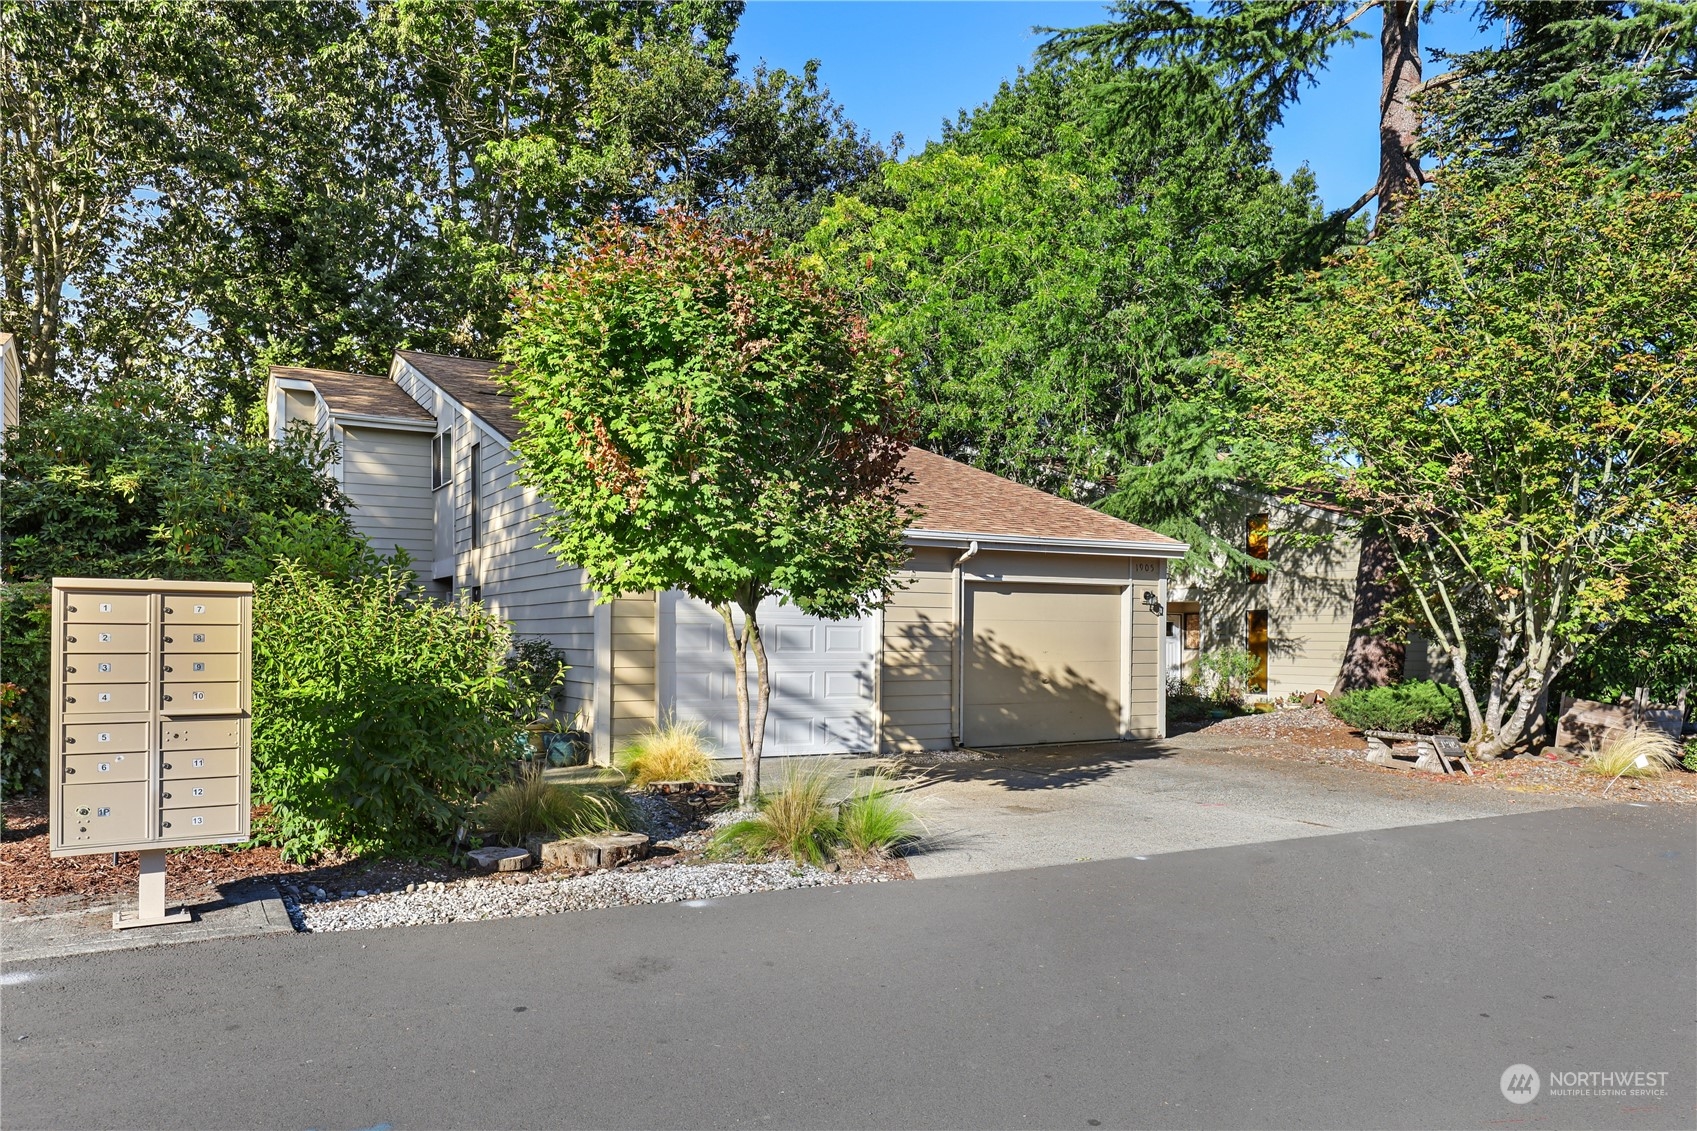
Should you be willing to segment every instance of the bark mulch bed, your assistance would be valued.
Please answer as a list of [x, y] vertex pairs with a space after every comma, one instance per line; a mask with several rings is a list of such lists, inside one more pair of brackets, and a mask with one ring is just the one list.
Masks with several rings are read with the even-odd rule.
[[1365, 741], [1361, 734], [1322, 708], [1284, 710], [1223, 720], [1192, 733], [1212, 739], [1244, 739], [1245, 746], [1232, 752], [1246, 756], [1354, 766], [1364, 771], [1413, 778], [1455, 788], [1488, 788], [1602, 800], [1697, 804], [1697, 774], [1675, 769], [1651, 779], [1622, 778], [1610, 787], [1608, 779], [1581, 770], [1581, 759], [1558, 756], [1554, 750], [1474, 765], [1475, 776], [1438, 774], [1379, 766], [1365, 761]]
[[[439, 863], [379, 860], [327, 859], [310, 866], [284, 861], [274, 846], [212, 846], [171, 851], [167, 867], [167, 900], [192, 904], [218, 899], [220, 887], [244, 881], [288, 879], [336, 890], [404, 887], [409, 883], [460, 879], [470, 873]], [[54, 859], [49, 856], [47, 799], [39, 796], [4, 803], [5, 834], [0, 839], [0, 899], [29, 906], [49, 901], [58, 909], [66, 910], [136, 895], [138, 857], [131, 853], [101, 854]]]

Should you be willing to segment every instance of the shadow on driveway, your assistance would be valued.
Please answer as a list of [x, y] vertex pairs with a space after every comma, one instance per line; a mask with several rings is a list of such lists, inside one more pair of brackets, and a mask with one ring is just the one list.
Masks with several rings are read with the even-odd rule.
[[1177, 756], [1181, 749], [1160, 740], [1127, 740], [1016, 747], [982, 748], [974, 752], [987, 755], [980, 760], [931, 763], [921, 758], [909, 763], [929, 781], [938, 782], [998, 784], [1011, 791], [1048, 791], [1075, 788], [1102, 781], [1131, 766]]

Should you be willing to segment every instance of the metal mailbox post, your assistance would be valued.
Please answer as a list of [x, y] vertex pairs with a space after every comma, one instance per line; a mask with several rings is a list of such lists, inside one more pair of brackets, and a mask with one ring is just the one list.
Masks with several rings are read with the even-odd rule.
[[50, 849], [53, 857], [134, 851], [140, 852], [139, 906], [135, 919], [115, 911], [112, 924], [119, 929], [188, 921], [188, 910], [166, 911], [165, 859], [169, 848], [244, 841], [250, 837], [251, 584], [58, 578], [52, 581], [53, 670], [50, 751]]

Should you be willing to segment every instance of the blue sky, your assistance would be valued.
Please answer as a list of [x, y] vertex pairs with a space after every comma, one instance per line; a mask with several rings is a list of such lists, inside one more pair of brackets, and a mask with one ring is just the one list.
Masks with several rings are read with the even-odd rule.
[[[958, 0], [751, 0], [733, 45], [745, 70], [764, 58], [769, 65], [798, 71], [810, 57], [821, 60], [820, 76], [852, 118], [881, 141], [900, 131], [911, 153], [939, 135], [941, 122], [992, 97], [999, 84], [1028, 62], [1042, 38], [1029, 30], [1035, 25], [1065, 27], [1098, 22], [1106, 16], [1101, 3]], [[1275, 165], [1287, 174], [1307, 162], [1316, 174], [1322, 199], [1331, 208], [1347, 204], [1370, 186], [1377, 170], [1378, 14], [1373, 11], [1357, 22], [1373, 36], [1336, 56], [1316, 87], [1307, 90], [1272, 137]], [[1439, 14], [1422, 29], [1422, 46], [1464, 50], [1490, 39], [1476, 32], [1470, 4]]]

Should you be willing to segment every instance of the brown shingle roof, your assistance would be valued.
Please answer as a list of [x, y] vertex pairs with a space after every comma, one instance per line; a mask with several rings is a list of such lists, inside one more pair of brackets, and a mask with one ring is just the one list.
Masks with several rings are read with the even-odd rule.
[[[1156, 543], [1178, 547], [1177, 541], [1047, 493], [918, 448], [909, 448], [902, 465], [913, 477], [906, 499], [924, 511], [917, 525], [926, 530], [980, 536]], [[407, 351], [398, 355], [451, 396], [494, 427], [511, 442], [521, 427], [512, 409], [511, 399], [494, 381], [497, 363]]]
[[1101, 541], [1155, 543], [1177, 547], [1182, 543], [1144, 528], [994, 474], [912, 446], [903, 458], [903, 466], [914, 478], [907, 492], [907, 501], [923, 511], [916, 524], [919, 529], [970, 535], [1049, 539], [1085, 539]]
[[513, 411], [510, 395], [500, 388], [494, 377], [499, 363], [487, 360], [458, 358], [403, 349], [397, 355], [467, 409], [493, 427], [510, 442], [516, 440], [521, 426]]
[[386, 377], [307, 368], [274, 366], [270, 370], [271, 376], [306, 381], [313, 385], [333, 413], [338, 413], [397, 418], [433, 424], [435, 418]]

